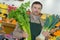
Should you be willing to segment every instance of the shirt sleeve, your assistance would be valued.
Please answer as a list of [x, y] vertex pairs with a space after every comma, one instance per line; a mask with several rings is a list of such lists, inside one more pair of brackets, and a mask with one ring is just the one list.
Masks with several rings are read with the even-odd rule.
[[13, 37], [20, 39], [24, 36], [22, 36], [23, 30], [21, 30], [18, 26], [18, 24], [13, 32]]

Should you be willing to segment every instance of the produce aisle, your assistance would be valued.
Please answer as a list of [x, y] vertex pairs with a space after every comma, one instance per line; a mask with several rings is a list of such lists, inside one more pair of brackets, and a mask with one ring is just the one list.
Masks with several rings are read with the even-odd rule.
[[[0, 3], [0, 40], [5, 40], [3, 39], [10, 40], [23, 40], [23, 39], [27, 40], [31, 40], [31, 36], [32, 36], [34, 35], [31, 35], [30, 26], [29, 20], [30, 22], [29, 17], [29, 16], [31, 12], [29, 8], [28, 10], [26, 9], [30, 6], [30, 2], [25, 2], [27, 3], [23, 3], [18, 7], [17, 7], [13, 5], [9, 5], [4, 3]], [[36, 40], [46, 40], [44, 39], [53, 40], [60, 40], [60, 17], [57, 13], [57, 15], [53, 14], [54, 15], [46, 14], [42, 13], [42, 16], [39, 18], [43, 19], [41, 20], [45, 22], [42, 29], [41, 34], [40, 34], [38, 39]], [[46, 31], [49, 32], [50, 35], [47, 37], [45, 37], [42, 33]], [[25, 34], [26, 37], [26, 38], [22, 36], [22, 35], [26, 33], [29, 35], [26, 36]], [[34, 29], [33, 31], [35, 31]], [[31, 33], [33, 34], [33, 32]], [[31, 23], [31, 25], [32, 25], [32, 24]], [[39, 26], [39, 25], [38, 24], [38, 26]], [[39, 29], [38, 28], [38, 30], [39, 30]]]

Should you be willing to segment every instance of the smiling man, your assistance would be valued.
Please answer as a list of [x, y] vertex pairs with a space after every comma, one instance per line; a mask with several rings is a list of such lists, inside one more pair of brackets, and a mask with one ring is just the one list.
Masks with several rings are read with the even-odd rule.
[[36, 38], [40, 33], [42, 29], [42, 27], [41, 23], [40, 18], [42, 14], [41, 15], [42, 5], [40, 2], [36, 1], [34, 2], [33, 3], [31, 7], [31, 10], [32, 12], [30, 16], [30, 26], [32, 38], [32, 40], [36, 40]]

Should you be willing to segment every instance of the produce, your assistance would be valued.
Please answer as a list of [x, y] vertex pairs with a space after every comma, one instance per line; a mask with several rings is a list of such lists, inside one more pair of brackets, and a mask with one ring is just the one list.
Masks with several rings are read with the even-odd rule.
[[54, 29], [56, 24], [59, 20], [59, 16], [58, 15], [54, 16], [56, 15], [52, 15], [46, 18], [46, 22], [44, 23], [44, 27], [42, 28], [46, 31], [47, 30], [50, 31], [53, 27]]
[[12, 10], [16, 10], [17, 7], [13, 6], [15, 5], [10, 6], [12, 5], [8, 5], [8, 12], [10, 12]]
[[60, 36], [60, 21], [54, 26], [56, 26], [56, 30], [53, 34], [56, 36]]
[[46, 14], [43, 14], [41, 17], [41, 19], [45, 20], [46, 18]]
[[28, 7], [30, 2], [25, 3], [24, 4], [22, 3], [20, 7], [15, 10], [13, 10], [8, 14], [8, 18], [14, 18], [18, 23], [20, 28], [26, 32], [26, 34], [27, 32], [29, 37], [25, 39], [27, 40], [31, 40], [31, 36], [30, 29], [29, 17], [26, 12], [27, 7]]
[[8, 5], [6, 4], [4, 4], [0, 3], [0, 8], [4, 9], [8, 9]]
[[28, 11], [26, 12], [29, 16], [31, 12], [29, 8]]
[[16, 20], [12, 20], [12, 22], [11, 23], [15, 25], [16, 25], [17, 21], [16, 23]]
[[49, 40], [56, 40], [56, 39], [55, 35], [54, 37], [49, 38]]
[[54, 33], [55, 36], [60, 36], [60, 30], [58, 30], [55, 32]]
[[0, 20], [0, 23], [2, 23], [2, 20]]
[[7, 14], [9, 12], [5, 9], [1, 9], [2, 14]]
[[2, 28], [6, 34], [9, 34], [14, 31], [15, 28], [17, 23], [16, 20], [13, 19], [13, 20], [7, 18], [3, 20], [2, 23]]
[[58, 36], [57, 35], [56, 40], [60, 40], [60, 36]]
[[59, 27], [60, 25], [60, 21], [54, 26]]
[[9, 23], [9, 20], [11, 20], [7, 18], [3, 20], [4, 22]]
[[[43, 29], [42, 30], [40, 35], [41, 39], [45, 39], [45, 38], [42, 33], [43, 32], [48, 31], [49, 33], [51, 29], [55, 28], [56, 23], [59, 21], [59, 16], [57, 15], [50, 15], [50, 16], [46, 18]], [[41, 36], [42, 36], [42, 37], [41, 38]]]

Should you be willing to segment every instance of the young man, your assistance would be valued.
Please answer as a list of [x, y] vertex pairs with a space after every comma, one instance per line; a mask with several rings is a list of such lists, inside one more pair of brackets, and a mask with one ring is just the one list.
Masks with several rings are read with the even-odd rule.
[[[32, 12], [30, 16], [30, 26], [31, 32], [32, 40], [36, 40], [36, 38], [40, 33], [42, 30], [43, 24], [44, 26], [44, 21], [42, 21], [40, 17], [44, 14], [41, 14], [42, 6], [42, 4], [40, 2], [36, 1], [34, 2], [33, 3], [31, 7], [31, 10]], [[48, 31], [44, 32], [43, 31], [43, 35], [46, 37], [48, 37], [50, 35]]]
[[31, 7], [32, 12], [30, 16], [30, 26], [31, 32], [32, 40], [36, 40], [36, 38], [40, 33], [42, 29], [42, 27], [41, 23], [40, 18], [42, 14], [41, 15], [42, 5], [40, 2], [36, 1], [34, 2], [33, 3]]

